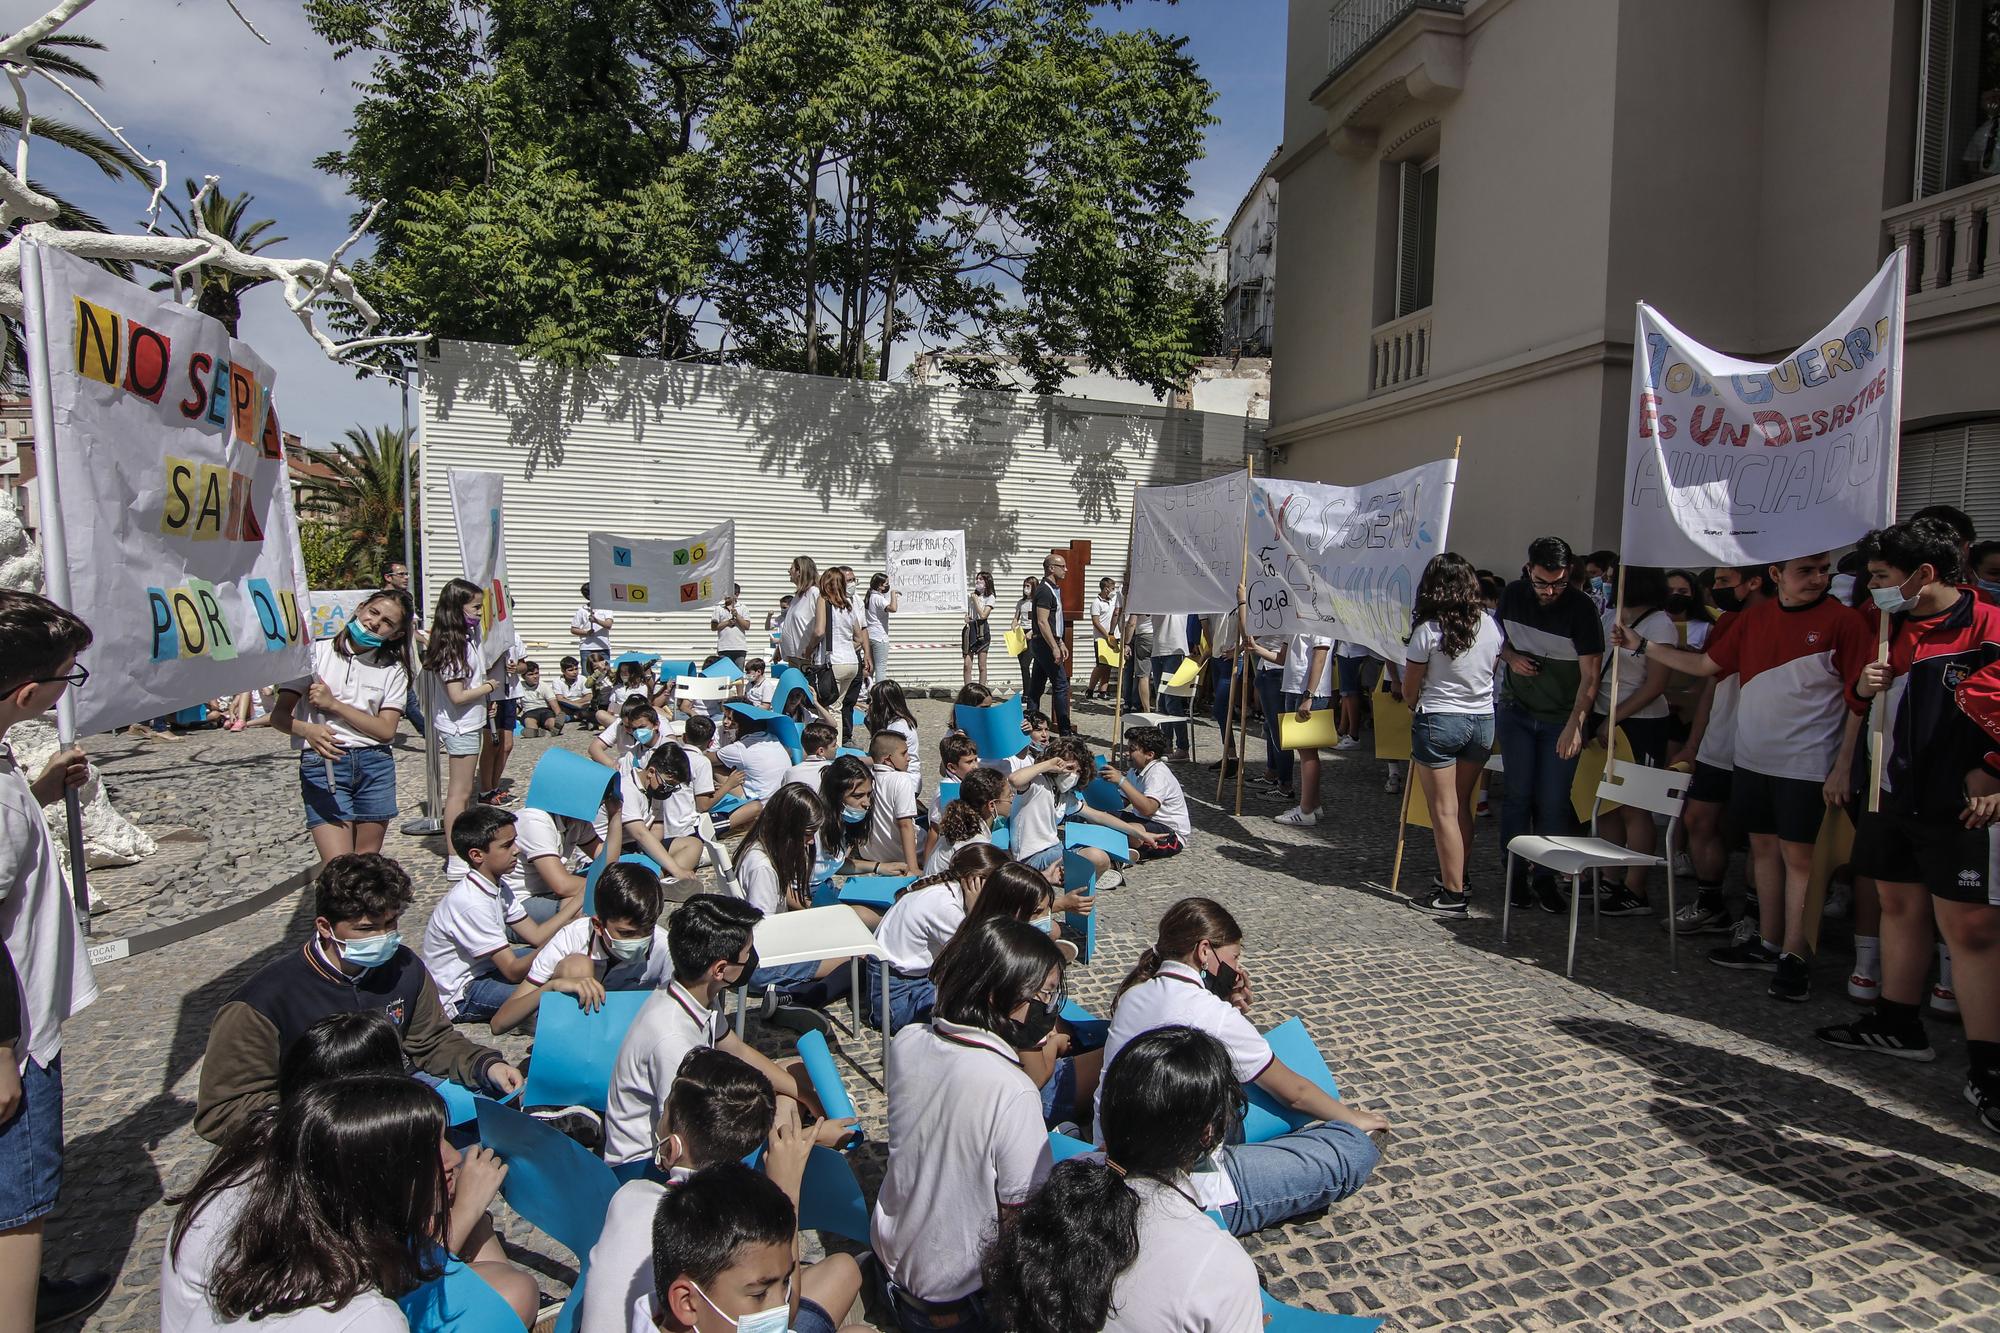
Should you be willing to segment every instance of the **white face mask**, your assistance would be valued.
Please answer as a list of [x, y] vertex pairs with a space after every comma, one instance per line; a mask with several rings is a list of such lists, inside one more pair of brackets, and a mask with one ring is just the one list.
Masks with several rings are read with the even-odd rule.
[[1077, 775], [1069, 773], [1064, 773], [1057, 779], [1057, 790], [1061, 793], [1068, 794], [1079, 784]]
[[717, 1315], [730, 1323], [740, 1333], [790, 1333], [790, 1284], [788, 1280], [784, 1300], [778, 1305], [732, 1321], [724, 1314], [697, 1284], [690, 1284]]

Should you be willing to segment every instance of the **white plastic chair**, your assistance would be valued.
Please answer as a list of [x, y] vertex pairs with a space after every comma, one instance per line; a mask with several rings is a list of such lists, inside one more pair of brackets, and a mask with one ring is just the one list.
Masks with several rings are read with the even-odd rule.
[[[836, 957], [849, 959], [850, 1001], [857, 1032], [860, 1028], [861, 992], [859, 970], [862, 958], [877, 960], [881, 968], [882, 1022], [882, 1067], [886, 1083], [889, 1016], [889, 961], [871, 930], [851, 906], [836, 904], [824, 907], [782, 912], [762, 918], [753, 929], [753, 940], [761, 967], [808, 961], [817, 962]], [[747, 985], [738, 988], [736, 1028], [739, 1037], [743, 1036], [747, 1023]]]
[[[1547, 868], [1570, 882], [1570, 921], [1566, 975], [1573, 977], [1580, 912], [1580, 879], [1587, 872], [1600, 881], [1603, 868], [1665, 867], [1667, 890], [1667, 929], [1670, 969], [1677, 970], [1677, 938], [1673, 927], [1677, 911], [1674, 867], [1674, 837], [1691, 775], [1627, 762], [1620, 764], [1600, 782], [1593, 803], [1590, 837], [1551, 837], [1529, 834], [1516, 837], [1507, 846], [1506, 880], [1503, 896], [1501, 943], [1507, 941], [1516, 858]], [[1637, 853], [1595, 836], [1599, 808], [1606, 802], [1646, 810], [1666, 817], [1665, 856]], [[1593, 936], [1602, 935], [1596, 898], [1593, 894]]]
[[680, 676], [674, 680], [674, 697], [676, 701], [687, 700], [707, 703], [730, 700], [735, 697], [735, 680], [726, 678], [710, 677]]
[[742, 898], [744, 894], [738, 882], [730, 854], [720, 837], [710, 813], [702, 810], [697, 817], [696, 834], [704, 849], [703, 861], [714, 869], [725, 891], [732, 896]]
[[1200, 677], [1179, 687], [1163, 683], [1156, 688], [1157, 697], [1172, 697], [1186, 700], [1186, 716], [1166, 713], [1135, 713], [1126, 715], [1128, 722], [1165, 728], [1172, 726], [1183, 726], [1187, 732], [1190, 761], [1198, 761], [1198, 751], [1196, 743], [1196, 710], [1194, 705]]

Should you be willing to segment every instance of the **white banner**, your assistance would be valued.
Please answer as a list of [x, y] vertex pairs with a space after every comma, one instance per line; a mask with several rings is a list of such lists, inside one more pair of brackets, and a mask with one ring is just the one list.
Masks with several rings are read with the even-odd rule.
[[314, 641], [336, 637], [342, 632], [347, 621], [379, 588], [311, 591], [308, 595], [307, 625], [311, 637]]
[[1790, 356], [1772, 365], [1738, 360], [1695, 342], [1642, 302], [1638, 309], [1621, 554], [1629, 564], [1660, 567], [1758, 564], [1836, 549], [1893, 520], [1900, 415], [1906, 255], [1900, 248], [1832, 323]]
[[963, 614], [970, 598], [963, 529], [887, 531], [885, 545], [885, 568], [902, 614]]
[[59, 462], [57, 506], [69, 556], [70, 607], [96, 636], [80, 659], [94, 678], [73, 695], [78, 735], [101, 732], [229, 695], [303, 677], [312, 670], [303, 614], [306, 593], [270, 366], [214, 320], [65, 254], [34, 245], [27, 254], [40, 265], [54, 438], [36, 444]]
[[498, 472], [449, 469], [448, 482], [465, 578], [483, 589], [481, 612], [481, 657], [486, 669], [499, 662], [518, 641], [512, 618], [504, 536], [504, 483]]
[[1208, 614], [1234, 611], [1237, 586], [1243, 575], [1245, 509], [1250, 491], [1248, 469], [1196, 484], [1135, 488], [1133, 507], [1133, 531], [1125, 611], [1140, 614]]
[[730, 595], [734, 579], [734, 524], [732, 519], [691, 538], [679, 540], [638, 539], [597, 532], [588, 534], [592, 605], [625, 612], [663, 613], [716, 606]]
[[1350, 487], [1257, 477], [1250, 503], [1250, 565], [1248, 624], [1253, 635], [1317, 634], [1364, 646], [1388, 661], [1402, 663], [1416, 589], [1427, 561], [1444, 550], [1458, 464], [1451, 458], [1419, 466], [1372, 483]]

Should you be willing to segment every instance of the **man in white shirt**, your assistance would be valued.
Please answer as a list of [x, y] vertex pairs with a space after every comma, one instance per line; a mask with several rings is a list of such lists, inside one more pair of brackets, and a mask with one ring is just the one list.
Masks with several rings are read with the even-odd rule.
[[608, 657], [610, 648], [609, 636], [613, 623], [611, 613], [595, 610], [591, 604], [591, 586], [587, 583], [581, 586], [582, 603], [573, 616], [570, 629], [571, 634], [579, 640], [579, 649], [585, 655], [596, 653]]
[[[1094, 637], [1108, 646], [1115, 646], [1117, 640], [1116, 629], [1117, 600], [1115, 596], [1116, 580], [1105, 576], [1100, 582], [1098, 595], [1090, 604], [1089, 611]], [[1096, 651], [1093, 645], [1094, 668], [1086, 689], [1085, 698], [1109, 697], [1113, 670]]]
[[[1189, 712], [1188, 698], [1160, 693], [1167, 680], [1180, 668], [1190, 649], [1186, 614], [1152, 616], [1153, 642], [1151, 659], [1151, 688], [1158, 702], [1158, 712], [1186, 716]], [[1175, 748], [1170, 758], [1180, 760], [1188, 758], [1190, 740], [1187, 723], [1167, 723], [1168, 736]]]

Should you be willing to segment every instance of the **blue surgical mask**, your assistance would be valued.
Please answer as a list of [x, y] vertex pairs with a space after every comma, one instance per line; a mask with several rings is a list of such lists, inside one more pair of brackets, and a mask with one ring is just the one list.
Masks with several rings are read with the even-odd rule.
[[695, 1285], [695, 1290], [717, 1315], [730, 1322], [737, 1333], [788, 1333], [790, 1326], [790, 1286], [789, 1281], [783, 1302], [776, 1306], [732, 1321], [706, 1294], [699, 1285]]
[[384, 964], [394, 956], [400, 947], [400, 934], [395, 930], [376, 935], [346, 940], [335, 938], [334, 943], [343, 962], [369, 970]]
[[640, 745], [648, 745], [652, 743], [656, 734], [654, 728], [642, 727], [634, 730], [632, 734], [635, 742]]
[[623, 939], [612, 937], [607, 934], [604, 938], [605, 945], [612, 956], [620, 963], [632, 963], [644, 958], [648, 955], [653, 941], [650, 934], [633, 939]]
[[868, 807], [858, 808], [843, 806], [841, 818], [844, 824], [855, 825], [865, 822], [869, 818], [870, 812]]
[[371, 650], [379, 648], [384, 644], [384, 639], [365, 628], [356, 619], [349, 619], [345, 625], [346, 634], [355, 646], [365, 650]]
[[1043, 914], [1032, 919], [1027, 923], [1046, 934], [1053, 934], [1053, 917], [1049, 914]]
[[1914, 596], [1904, 596], [1902, 592], [1902, 584], [1892, 586], [1870, 588], [1870, 596], [1877, 608], [1884, 613], [1892, 615], [1908, 611], [1916, 605], [1918, 598]]

